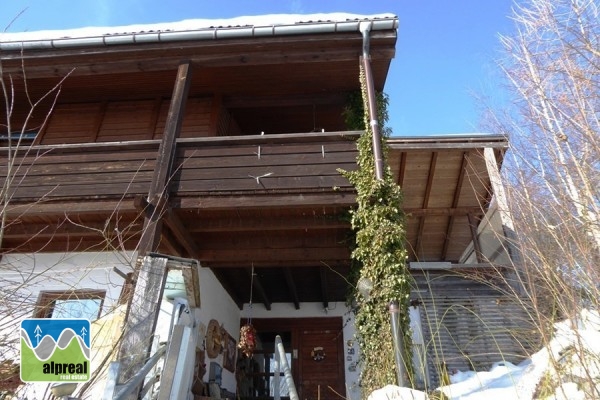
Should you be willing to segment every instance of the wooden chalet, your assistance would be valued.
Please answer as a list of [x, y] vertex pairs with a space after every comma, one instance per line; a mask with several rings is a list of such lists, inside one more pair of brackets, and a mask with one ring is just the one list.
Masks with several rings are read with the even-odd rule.
[[[348, 94], [359, 89], [359, 60], [363, 54], [365, 37], [360, 31], [366, 29], [374, 86], [382, 92], [396, 47], [398, 18], [387, 15], [373, 17], [348, 16], [339, 20], [303, 18], [274, 25], [151, 27], [129, 31], [127, 27], [93, 33], [64, 31], [41, 37], [35, 33], [0, 37], [1, 77], [9, 89], [10, 120], [2, 114], [0, 164], [3, 182], [2, 211], [6, 220], [1, 245], [4, 256], [25, 253], [138, 251], [142, 254], [158, 253], [197, 260], [203, 271], [211, 271], [238, 309], [237, 321], [249, 315], [248, 302], [253, 298], [256, 326], [268, 333], [287, 326], [290, 344], [297, 348], [303, 329], [293, 319], [306, 303], [316, 303], [324, 311], [345, 307], [350, 260], [348, 210], [355, 205], [355, 191], [337, 169], [356, 169], [356, 132], [346, 130], [343, 113]], [[515, 311], [501, 295], [483, 283], [464, 278], [471, 273], [480, 278], [485, 270], [493, 274], [512, 263], [505, 236], [510, 230], [510, 220], [502, 208], [503, 194], [497, 175], [508, 140], [498, 135], [389, 138], [390, 152], [387, 161], [404, 193], [404, 209], [408, 215], [407, 244], [416, 279], [415, 300], [424, 326], [420, 352], [426, 352], [427, 370], [422, 378], [436, 384], [436, 370], [442, 362], [454, 369], [496, 361], [499, 350], [490, 350], [480, 321], [502, 328]], [[346, 357], [346, 336], [340, 343], [329, 384], [342, 392], [357, 380]], [[342, 329], [343, 317], [333, 320], [329, 318], [304, 320], [313, 331]], [[322, 384], [302, 362], [302, 352], [293, 366], [297, 380]], [[495, 343], [503, 343], [511, 354], [523, 354], [505, 331]], [[271, 319], [271, 309], [288, 304], [288, 319]], [[426, 323], [433, 321], [451, 328], [440, 334]], [[307, 383], [302, 398], [317, 397]], [[477, 321], [464, 308], [487, 316]], [[436, 345], [448, 344], [445, 355]], [[464, 330], [454, 335], [452, 326]], [[0, 100], [5, 111], [7, 99]]]

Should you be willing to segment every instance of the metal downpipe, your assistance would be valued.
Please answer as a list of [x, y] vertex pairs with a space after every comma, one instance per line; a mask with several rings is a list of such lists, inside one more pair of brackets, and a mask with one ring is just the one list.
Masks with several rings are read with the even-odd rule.
[[370, 33], [372, 26], [372, 22], [365, 22], [360, 24], [359, 28], [363, 37], [363, 54], [360, 60], [364, 71], [366, 84], [368, 108], [370, 122], [369, 123], [372, 129], [372, 144], [374, 157], [375, 175], [377, 180], [383, 180], [383, 168], [384, 170], [380, 129], [377, 118], [377, 105], [373, 79], [370, 61], [369, 45], [370, 41]]
[[407, 376], [406, 368], [402, 354], [404, 349], [404, 339], [403, 334], [400, 330], [400, 326], [399, 315], [400, 311], [398, 302], [394, 301], [389, 304], [389, 311], [391, 319], [391, 326], [393, 342], [395, 357], [397, 378], [398, 386], [403, 387], [408, 387], [406, 378]]

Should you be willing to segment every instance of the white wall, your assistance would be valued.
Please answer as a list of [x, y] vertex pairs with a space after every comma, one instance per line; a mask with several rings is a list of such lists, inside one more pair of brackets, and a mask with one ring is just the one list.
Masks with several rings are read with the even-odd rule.
[[[200, 282], [201, 306], [199, 312], [199, 319], [205, 332], [207, 325], [211, 319], [216, 319], [235, 340], [239, 343], [239, 333], [241, 313], [239, 308], [223, 288], [211, 270], [201, 267], [199, 276]], [[222, 374], [222, 387], [235, 394], [236, 388], [236, 382], [234, 373], [227, 370], [223, 369]], [[205, 359], [207, 370], [204, 381], [208, 381], [208, 371], [211, 361], [217, 361], [222, 367], [223, 363], [223, 355], [219, 354], [216, 359], [209, 359], [207, 354]]]
[[[19, 360], [20, 352], [18, 342], [20, 334], [19, 328], [22, 318], [32, 318], [40, 291], [65, 291], [79, 289], [99, 289], [107, 291], [102, 310], [103, 315], [112, 309], [119, 297], [124, 280], [112, 270], [115, 266], [124, 273], [131, 271], [131, 254], [105, 253], [90, 253], [46, 253], [5, 255], [0, 262], [0, 341], [7, 340], [2, 345], [0, 359]], [[19, 396], [30, 399], [42, 398], [48, 384], [31, 384]]]
[[[248, 304], [245, 304], [241, 314], [241, 319], [254, 318], [307, 318], [330, 317], [342, 317], [343, 323], [344, 358], [345, 362], [344, 366], [346, 383], [346, 398], [349, 400], [357, 400], [361, 398], [361, 393], [358, 384], [360, 371], [356, 366], [359, 355], [359, 351], [355, 336], [354, 315], [348, 307], [342, 302], [332, 302], [326, 310], [321, 303], [300, 303], [300, 309], [297, 311], [292, 303], [272, 303], [270, 311], [265, 309], [264, 305], [260, 304], [253, 304], [251, 309]], [[348, 354], [348, 341], [352, 341], [355, 354], [352, 355]]]

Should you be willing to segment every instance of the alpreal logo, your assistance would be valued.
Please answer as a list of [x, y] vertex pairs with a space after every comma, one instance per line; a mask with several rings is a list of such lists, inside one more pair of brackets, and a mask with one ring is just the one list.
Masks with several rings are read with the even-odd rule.
[[21, 325], [21, 360], [20, 377], [23, 382], [87, 382], [90, 378], [90, 321], [83, 319], [43, 319], [34, 318], [22, 320]]

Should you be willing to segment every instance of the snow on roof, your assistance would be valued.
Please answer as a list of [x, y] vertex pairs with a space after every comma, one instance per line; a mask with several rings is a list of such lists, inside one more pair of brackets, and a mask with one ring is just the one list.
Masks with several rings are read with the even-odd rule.
[[141, 24], [111, 27], [89, 27], [61, 30], [46, 30], [14, 33], [8, 32], [0, 33], [0, 43], [47, 40], [85, 38], [136, 34], [143, 33], [176, 32], [194, 31], [208, 29], [227, 29], [309, 24], [384, 19], [397, 18], [394, 14], [363, 15], [346, 13], [321, 13], [319, 14], [273, 14], [254, 16], [244, 16], [226, 19], [192, 19], [174, 22], [151, 24]]

